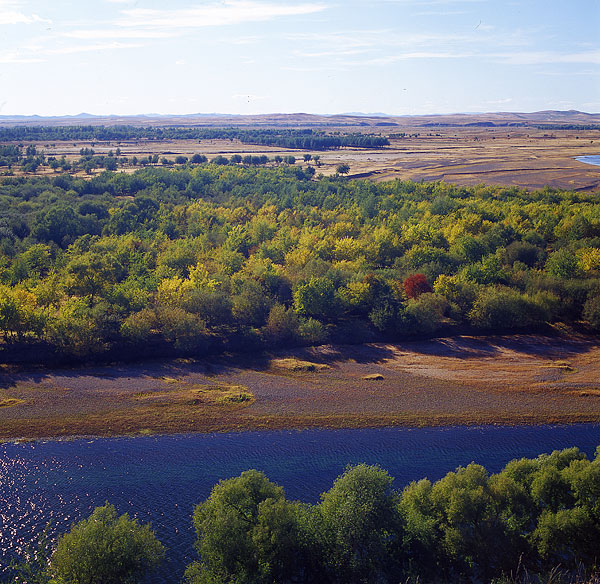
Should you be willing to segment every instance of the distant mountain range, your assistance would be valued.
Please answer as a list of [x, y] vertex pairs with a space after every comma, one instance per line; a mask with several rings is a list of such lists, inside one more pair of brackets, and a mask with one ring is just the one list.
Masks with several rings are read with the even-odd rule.
[[544, 124], [553, 125], [600, 125], [600, 114], [587, 113], [575, 110], [564, 111], [548, 110], [529, 113], [503, 112], [392, 116], [384, 113], [366, 113], [354, 112], [331, 115], [324, 115], [301, 113], [249, 115], [238, 114], [198, 113], [183, 115], [150, 114], [130, 115], [113, 115], [101, 116], [85, 113], [74, 115], [45, 117], [36, 115], [26, 116], [20, 115], [16, 116], [0, 115], [0, 126], [43, 125], [115, 125], [156, 126], [224, 126], [269, 127], [310, 127], [387, 126], [410, 127], [435, 126], [491, 126]]

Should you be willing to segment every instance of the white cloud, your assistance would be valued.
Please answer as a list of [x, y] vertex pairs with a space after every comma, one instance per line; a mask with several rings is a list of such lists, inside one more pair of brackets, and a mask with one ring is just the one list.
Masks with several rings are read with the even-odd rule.
[[26, 14], [23, 10], [23, 3], [19, 0], [0, 0], [0, 25], [30, 24], [38, 22], [41, 23], [47, 23], [51, 21], [42, 18], [36, 14]]
[[248, 103], [252, 101], [262, 100], [269, 99], [269, 97], [268, 96], [264, 96], [251, 94], [250, 95], [246, 94], [237, 94], [232, 96], [232, 99], [239, 101], [247, 101]]
[[488, 0], [378, 0], [381, 2], [393, 3], [398, 4], [411, 5], [415, 7], [430, 6], [441, 6], [461, 4], [466, 4], [483, 3]]
[[109, 50], [124, 49], [139, 48], [143, 46], [142, 44], [112, 42], [108, 43], [100, 43], [85, 45], [80, 45], [68, 46], [51, 49], [44, 51], [48, 54], [72, 54], [85, 52], [89, 52]]
[[142, 30], [114, 29], [106, 28], [104, 29], [87, 29], [65, 32], [62, 36], [69, 38], [86, 40], [91, 39], [121, 39], [125, 38], [132, 39], [150, 39], [169, 38], [173, 37], [176, 33], [169, 33], [165, 31], [147, 30]]
[[19, 54], [18, 52], [13, 51], [11, 52], [0, 53], [0, 64], [19, 64], [38, 63], [43, 61], [43, 59], [36, 57], [30, 57]]
[[326, 65], [304, 66], [300, 65], [296, 66], [282, 66], [280, 70], [286, 71], [290, 71], [302, 73], [330, 72], [339, 73], [350, 70], [344, 65], [337, 64], [335, 65]]
[[357, 65], [387, 65], [402, 61], [430, 59], [458, 59], [472, 57], [473, 53], [444, 52], [422, 51], [418, 51], [416, 52], [409, 52], [378, 57], [355, 63]]
[[36, 14], [28, 15], [16, 10], [3, 10], [0, 4], [0, 25], [30, 24], [38, 22], [41, 23], [47, 23], [51, 21], [43, 19]]
[[247, 36], [245, 37], [238, 37], [230, 38], [226, 40], [227, 44], [234, 45], [248, 45], [257, 43], [261, 39], [256, 36]]
[[468, 12], [464, 10], [435, 10], [431, 10], [423, 11], [412, 13], [414, 17], [415, 16], [428, 16], [426, 17], [435, 16], [437, 17], [442, 16], [451, 16], [468, 14]]
[[362, 48], [350, 49], [341, 48], [329, 50], [312, 52], [310, 51], [296, 51], [293, 53], [299, 57], [306, 58], [320, 58], [334, 56], [338, 57], [351, 56], [368, 53], [371, 49], [367, 48], [361, 49]]
[[600, 50], [592, 50], [583, 52], [569, 53], [564, 53], [545, 51], [530, 51], [490, 54], [489, 56], [497, 59], [506, 64], [519, 65], [538, 65], [549, 64], [572, 63], [600, 64]]
[[483, 103], [490, 105], [496, 106], [508, 104], [514, 101], [513, 98], [502, 98], [504, 99], [493, 100], [489, 100]]
[[322, 11], [327, 7], [323, 4], [309, 3], [286, 5], [269, 2], [261, 2], [253, 0], [225, 0], [220, 3], [209, 4], [188, 9], [159, 10], [155, 9], [129, 9], [121, 11], [125, 17], [115, 23], [123, 27], [141, 27], [163, 29], [174, 29], [232, 25], [247, 22], [255, 22], [271, 20], [278, 17], [306, 15]]

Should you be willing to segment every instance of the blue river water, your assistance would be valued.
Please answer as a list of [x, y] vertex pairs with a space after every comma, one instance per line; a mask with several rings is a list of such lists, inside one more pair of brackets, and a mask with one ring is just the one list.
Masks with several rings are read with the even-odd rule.
[[576, 160], [589, 164], [597, 166], [600, 166], [600, 155], [590, 155], [586, 156], [580, 156], [576, 157]]
[[348, 464], [364, 463], [381, 465], [394, 477], [396, 489], [423, 477], [437, 480], [456, 467], [474, 462], [482, 464], [492, 472], [497, 472], [512, 458], [530, 457], [575, 445], [592, 457], [600, 441], [600, 425], [580, 424], [567, 426], [506, 426], [276, 431], [17, 443], [0, 444], [0, 557], [19, 551], [50, 521], [52, 534], [65, 532], [73, 522], [88, 516], [95, 507], [109, 501], [115, 505], [119, 513], [128, 513], [143, 522], [151, 521], [158, 537], [167, 548], [167, 558], [159, 572], [148, 581], [154, 584], [179, 581], [186, 564], [195, 558], [193, 547], [194, 537], [191, 521], [193, 507], [208, 496], [213, 485], [221, 479], [236, 476], [248, 468], [261, 469], [273, 481], [285, 487], [287, 498], [316, 502]]

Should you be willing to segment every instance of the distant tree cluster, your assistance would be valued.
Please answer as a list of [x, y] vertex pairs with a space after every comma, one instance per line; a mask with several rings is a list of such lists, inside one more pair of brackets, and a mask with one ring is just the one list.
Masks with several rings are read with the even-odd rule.
[[321, 150], [336, 149], [341, 147], [378, 148], [389, 145], [389, 140], [382, 136], [364, 133], [327, 133], [310, 129], [262, 129], [175, 127], [101, 126], [28, 126], [0, 128], [0, 141], [83, 141], [87, 142], [96, 141], [155, 140], [179, 140], [236, 139], [246, 144], [273, 146], [284, 148]]
[[[269, 481], [263, 473], [251, 470], [217, 484], [208, 498], [193, 510], [199, 560], [187, 567], [184, 584], [355, 584], [414, 582], [519, 582], [524, 574], [527, 582], [571, 582], [575, 576], [594, 582], [598, 576], [598, 542], [600, 538], [600, 446], [591, 462], [576, 447], [531, 459], [512, 460], [499, 474], [489, 474], [484, 467], [473, 463], [459, 468], [434, 483], [426, 479], [411, 483], [400, 491], [392, 488], [393, 478], [378, 466], [359, 465], [347, 468], [316, 505], [287, 500], [283, 488]], [[124, 516], [118, 517], [115, 508], [108, 504], [95, 510], [89, 519], [79, 522], [53, 546], [40, 546], [40, 552], [12, 562], [8, 569], [14, 577], [10, 582], [45, 584], [135, 584], [141, 582], [164, 556], [164, 549], [150, 528]]]
[[527, 126], [542, 130], [600, 130], [600, 124], [533, 124], [529, 123]]
[[43, 344], [59, 355], [123, 357], [144, 349], [169, 354], [292, 345], [430, 336], [440, 330], [507, 331], [531, 330], [558, 322], [584, 325], [591, 331], [600, 330], [600, 204], [595, 196], [547, 189], [533, 192], [495, 187], [462, 188], [441, 183], [392, 182], [377, 184], [334, 177], [313, 179], [314, 168], [291, 163], [264, 168], [262, 157], [252, 156], [235, 164], [234, 156], [192, 166], [187, 163], [169, 168], [149, 165], [132, 173], [104, 172], [85, 179], [70, 175], [6, 178], [0, 183], [0, 349], [6, 351], [13, 345]]
[[0, 145], [0, 166], [6, 166], [10, 167], [11, 165], [16, 164], [20, 162], [22, 157], [22, 151], [21, 147], [14, 145]]

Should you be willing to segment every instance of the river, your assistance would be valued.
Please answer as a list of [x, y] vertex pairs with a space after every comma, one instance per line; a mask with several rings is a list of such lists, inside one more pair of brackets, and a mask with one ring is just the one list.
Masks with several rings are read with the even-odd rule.
[[75, 521], [88, 516], [95, 507], [109, 501], [115, 505], [119, 513], [128, 513], [143, 522], [150, 521], [167, 550], [167, 559], [150, 583], [178, 582], [185, 566], [194, 558], [191, 519], [193, 506], [207, 497], [217, 480], [238, 475], [248, 468], [263, 470], [271, 480], [284, 486], [288, 498], [316, 502], [348, 464], [362, 463], [378, 464], [395, 476], [395, 487], [400, 488], [412, 480], [423, 478], [438, 479], [457, 467], [473, 461], [484, 465], [492, 472], [498, 471], [512, 458], [531, 457], [556, 449], [577, 446], [591, 456], [600, 442], [600, 425], [581, 424], [569, 426], [553, 426], [406, 428], [335, 430], [276, 431], [37, 442], [0, 444], [0, 555], [21, 549], [48, 521], [52, 521], [52, 533], [62, 533]]

